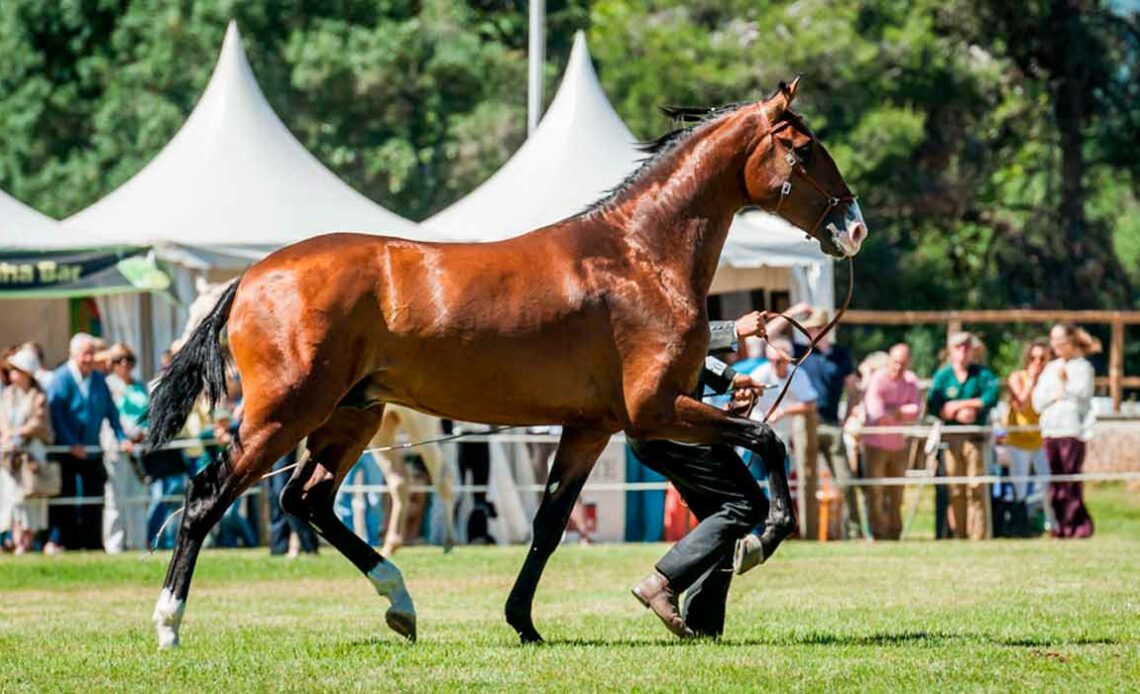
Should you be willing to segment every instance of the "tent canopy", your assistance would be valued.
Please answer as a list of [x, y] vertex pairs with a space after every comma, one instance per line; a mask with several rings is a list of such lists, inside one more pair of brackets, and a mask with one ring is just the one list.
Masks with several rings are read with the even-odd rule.
[[569, 61], [558, 91], [537, 128], [514, 155], [490, 178], [467, 196], [427, 220], [426, 224], [453, 239], [488, 241], [505, 239], [555, 222], [578, 213], [618, 184], [632, 171], [643, 156], [636, 148], [636, 140], [607, 100], [592, 66], [583, 32], [577, 32]]
[[420, 237], [418, 225], [380, 207], [337, 178], [297, 141], [273, 111], [259, 87], [244, 52], [236, 23], [230, 22], [216, 67], [204, 92], [191, 115], [167, 146], [134, 177], [93, 205], [64, 221], [67, 229], [86, 229], [119, 243], [276, 247], [328, 231], [354, 231], [410, 237]]
[[26, 205], [0, 190], [0, 251], [29, 250], [49, 250], [90, 245], [100, 246], [105, 245], [99, 238], [63, 227], [58, 221], [39, 212]]

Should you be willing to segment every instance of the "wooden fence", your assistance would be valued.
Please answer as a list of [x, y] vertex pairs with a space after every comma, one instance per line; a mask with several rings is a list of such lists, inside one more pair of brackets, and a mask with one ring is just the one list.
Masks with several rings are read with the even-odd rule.
[[844, 324], [873, 325], [945, 324], [948, 334], [962, 330], [965, 324], [1023, 324], [1028, 323], [1045, 324], [1069, 322], [1081, 325], [1096, 324], [1107, 324], [1112, 327], [1108, 353], [1109, 373], [1108, 378], [1097, 378], [1097, 385], [1107, 385], [1112, 399], [1114, 411], [1120, 412], [1124, 388], [1140, 388], [1140, 376], [1125, 376], [1124, 368], [1125, 325], [1140, 325], [1140, 311], [1064, 310], [1025, 310], [903, 311], [852, 310], [847, 312], [843, 320]]

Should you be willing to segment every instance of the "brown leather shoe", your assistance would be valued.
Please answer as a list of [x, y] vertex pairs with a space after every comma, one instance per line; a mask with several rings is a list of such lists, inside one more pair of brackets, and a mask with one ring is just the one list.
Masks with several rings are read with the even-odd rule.
[[694, 632], [688, 628], [679, 613], [677, 605], [677, 597], [669, 586], [666, 578], [659, 573], [654, 572], [643, 579], [630, 590], [634, 596], [646, 607], [653, 611], [673, 634], [681, 638], [690, 638], [694, 636]]

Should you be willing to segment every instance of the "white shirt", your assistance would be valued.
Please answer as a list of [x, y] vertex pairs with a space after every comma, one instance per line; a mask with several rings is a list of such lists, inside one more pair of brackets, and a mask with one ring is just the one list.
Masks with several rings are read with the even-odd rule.
[[67, 363], [71, 374], [75, 380], [78, 386], [81, 395], [84, 400], [88, 400], [90, 381], [90, 373], [86, 378], [82, 376], [77, 365], [73, 361], [69, 360]]
[[[750, 376], [762, 384], [777, 386], [773, 388], [766, 388], [758, 398], [752, 411], [751, 418], [758, 421], [762, 420], [779, 395], [787, 379], [778, 377], [771, 362], [765, 362], [752, 371]], [[794, 404], [818, 401], [818, 395], [806, 374], [796, 373], [781, 404], [782, 409]], [[790, 441], [793, 429], [793, 417], [783, 417], [771, 425], [774, 431], [786, 442]], [[789, 365], [786, 373], [791, 376], [793, 367]]]
[[[1041, 436], [1049, 438], [1079, 438], [1085, 440], [1091, 439], [1091, 430], [1094, 419], [1091, 403], [1094, 390], [1094, 369], [1086, 359], [1080, 357], [1066, 361], [1057, 358], [1046, 365], [1032, 394], [1032, 405], [1040, 414]], [[1063, 371], [1066, 376], [1065, 380], [1060, 379]]]

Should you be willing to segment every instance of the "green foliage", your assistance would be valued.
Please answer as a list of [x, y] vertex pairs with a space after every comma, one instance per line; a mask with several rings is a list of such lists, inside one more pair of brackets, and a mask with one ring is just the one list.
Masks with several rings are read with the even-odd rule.
[[[268, 100], [299, 139], [336, 173], [372, 199], [410, 218], [421, 219], [463, 195], [495, 171], [525, 136], [526, 15], [522, 2], [383, 1], [329, 2], [273, 0], [251, 3], [204, 0], [176, 3], [160, 1], [43, 3], [36, 0], [5, 0], [0, 5], [0, 163], [0, 187], [48, 214], [64, 216], [83, 208], [131, 177], [174, 135], [205, 86], [229, 19], [237, 19], [251, 63]], [[550, 76], [565, 59], [573, 33], [588, 20], [584, 2], [568, 0], [549, 2]]]
[[[607, 94], [636, 135], [649, 139], [669, 126], [657, 110], [661, 104], [710, 105], [760, 98], [797, 72], [805, 75], [798, 106], [838, 160], [859, 197], [872, 231], [859, 262], [858, 306], [884, 308], [1126, 307], [1134, 302], [1131, 285], [1140, 282], [1140, 23], [1135, 2], [1103, 1], [1010, 3], [1003, 0], [809, 0], [761, 3], [744, 0], [549, 0], [548, 5], [548, 99], [577, 29], [586, 27]], [[0, 5], [0, 187], [49, 214], [64, 216], [93, 202], [138, 171], [173, 135], [205, 86], [228, 19], [238, 19], [254, 70], [272, 105], [304, 144], [352, 186], [398, 213], [420, 220], [465, 194], [495, 171], [524, 139], [527, 24], [523, 0], [201, 0], [136, 2], [4, 0]]]

